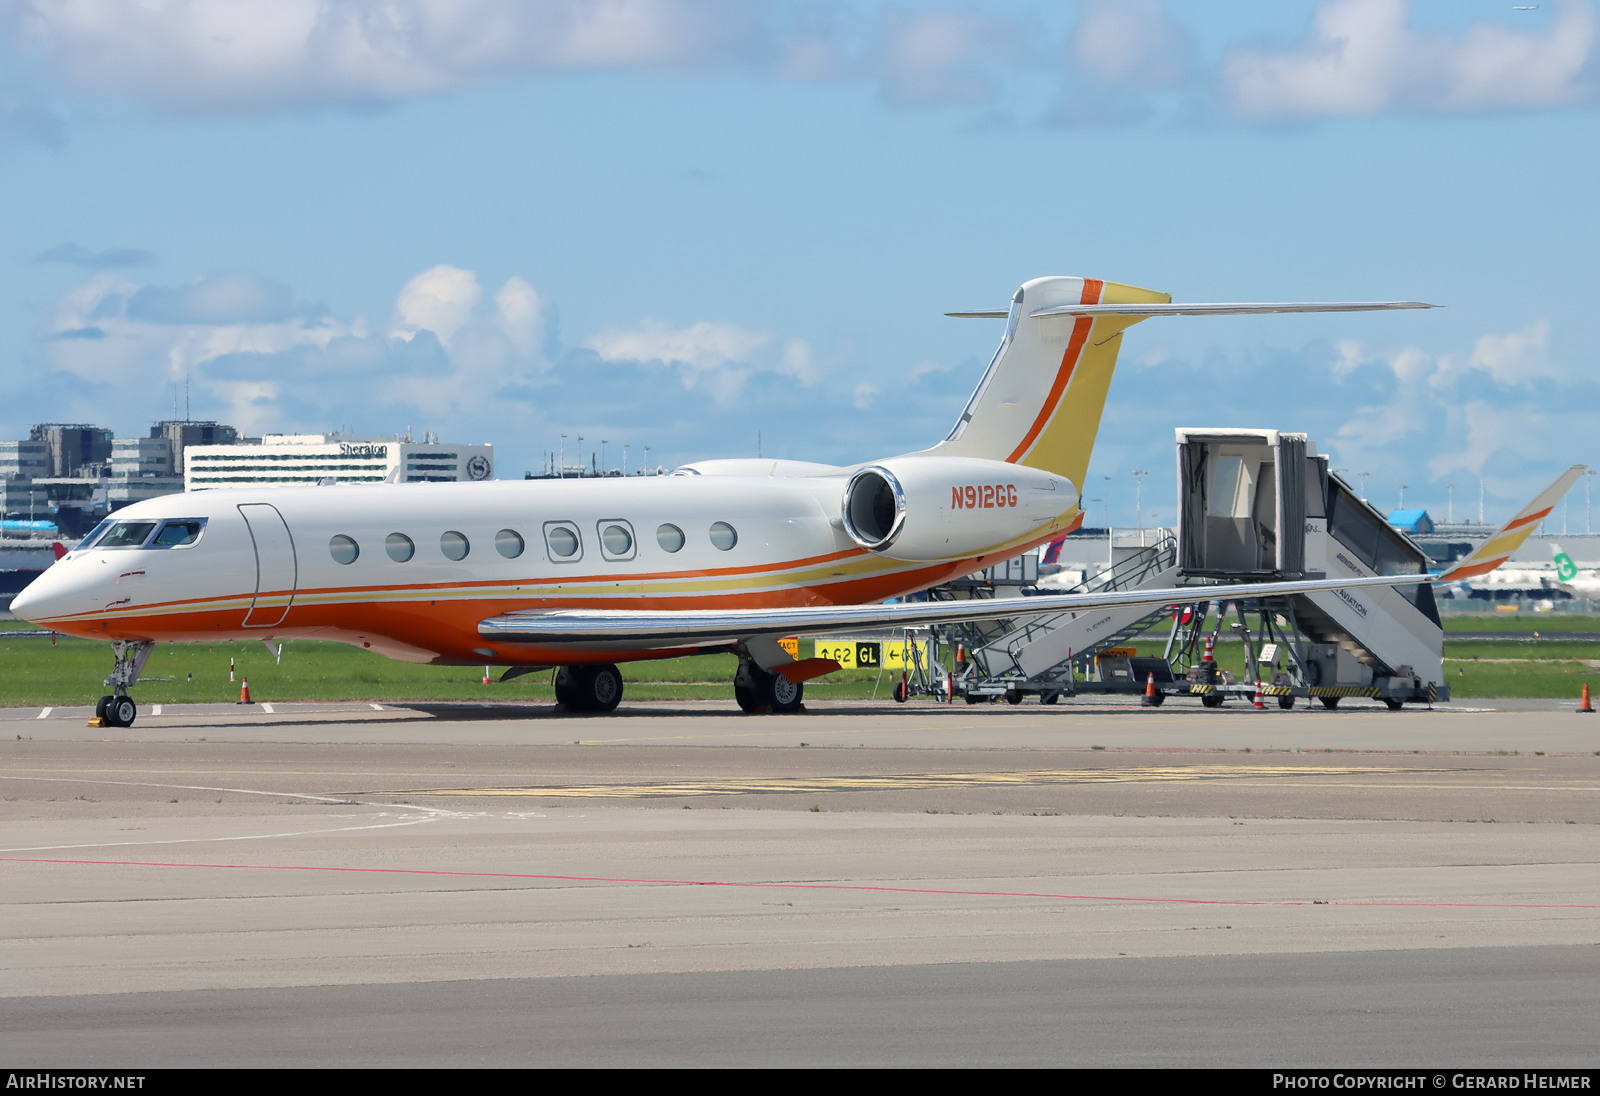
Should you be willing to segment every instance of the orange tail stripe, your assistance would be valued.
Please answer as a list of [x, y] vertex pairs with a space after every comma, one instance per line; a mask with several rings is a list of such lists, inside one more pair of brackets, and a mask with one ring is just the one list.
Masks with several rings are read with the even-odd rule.
[[1508, 531], [1533, 522], [1539, 521], [1552, 512], [1554, 506], [1552, 506], [1525, 517], [1518, 518], [1507, 524], [1504, 531]]
[[1053, 417], [1061, 397], [1069, 382], [1082, 351], [1093, 323], [1092, 317], [1080, 317], [1075, 321], [1072, 335], [1064, 354], [1056, 378], [1038, 415], [1023, 440], [1005, 460], [1009, 463], [1015, 463], [1031, 446], [1046, 425]]

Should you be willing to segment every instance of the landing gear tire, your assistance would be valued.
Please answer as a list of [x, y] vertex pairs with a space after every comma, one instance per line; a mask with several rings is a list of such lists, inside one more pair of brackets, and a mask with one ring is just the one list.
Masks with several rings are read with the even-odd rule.
[[1338, 706], [1339, 702], [1341, 698], [1324, 696], [1318, 698], [1325, 709], [1330, 710], [1335, 710]]
[[1225, 702], [1225, 698], [1222, 694], [1212, 693], [1201, 695], [1201, 702], [1204, 707], [1212, 709], [1221, 708]]
[[1402, 699], [1391, 697], [1382, 698], [1384, 703], [1390, 711], [1400, 711], [1404, 705]]
[[755, 687], [748, 687], [736, 683], [734, 687], [735, 699], [742, 711], [748, 714], [756, 714], [762, 706], [759, 689]]
[[791, 714], [801, 709], [803, 698], [803, 683], [791, 681], [781, 675], [765, 671], [753, 664], [742, 666], [734, 684], [734, 695], [739, 706], [746, 714]]
[[618, 668], [612, 664], [563, 667], [557, 674], [555, 685], [556, 700], [572, 710], [605, 714], [616, 709], [623, 695], [623, 682]]
[[790, 681], [781, 674], [768, 674], [762, 682], [761, 687], [762, 698], [768, 703], [775, 714], [791, 714], [798, 711], [801, 706], [803, 698], [803, 683]]
[[115, 697], [111, 695], [105, 695], [99, 699], [96, 706], [95, 715], [97, 718], [108, 719], [108, 709]]
[[108, 698], [104, 717], [108, 725], [123, 728], [132, 726], [137, 716], [137, 706], [130, 696], [123, 695]]
[[907, 682], [903, 679], [896, 682], [893, 693], [893, 699], [898, 703], [904, 703], [908, 701], [909, 697], [909, 690]]
[[556, 702], [570, 709], [575, 709], [577, 705], [575, 701], [574, 671], [573, 667], [561, 667], [556, 673], [553, 684]]
[[1285, 710], [1290, 710], [1295, 706], [1296, 698], [1292, 695], [1278, 696], [1277, 702], [1280, 709]]

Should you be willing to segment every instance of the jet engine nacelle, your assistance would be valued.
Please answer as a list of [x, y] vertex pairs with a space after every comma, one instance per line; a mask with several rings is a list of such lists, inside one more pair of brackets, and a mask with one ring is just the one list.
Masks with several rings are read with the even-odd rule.
[[842, 499], [842, 525], [858, 545], [904, 561], [930, 561], [977, 555], [1001, 543], [1026, 534], [1061, 516], [1078, 504], [1078, 491], [1067, 478], [1034, 468], [997, 461], [965, 458], [908, 456], [863, 467], [850, 477]]

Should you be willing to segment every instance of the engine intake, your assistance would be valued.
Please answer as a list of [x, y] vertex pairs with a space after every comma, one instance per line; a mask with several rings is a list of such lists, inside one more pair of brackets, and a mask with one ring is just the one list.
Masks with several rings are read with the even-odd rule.
[[850, 477], [841, 500], [841, 523], [853, 541], [864, 548], [907, 561], [931, 561], [981, 554], [1041, 527], [1069, 512], [1078, 502], [1078, 493], [1069, 480], [1037, 469], [995, 461], [961, 458], [912, 456], [863, 467]]

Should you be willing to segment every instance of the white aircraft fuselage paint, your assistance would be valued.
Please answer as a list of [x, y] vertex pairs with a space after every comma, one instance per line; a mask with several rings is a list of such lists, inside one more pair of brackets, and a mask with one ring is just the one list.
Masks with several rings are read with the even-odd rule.
[[[478, 621], [509, 611], [583, 607], [658, 609], [844, 604], [884, 600], [970, 572], [1055, 535], [1075, 508], [1076, 494], [1063, 479], [1058, 514], [992, 504], [985, 508], [945, 507], [943, 521], [982, 540], [984, 551], [943, 560], [901, 560], [861, 548], [845, 533], [839, 516], [848, 469], [804, 478], [707, 475], [439, 484], [223, 489], [161, 497], [116, 511], [117, 522], [206, 519], [198, 541], [179, 547], [92, 548], [71, 552], [19, 595], [16, 612], [64, 633], [99, 639], [183, 641], [264, 638], [322, 638], [356, 644], [408, 661], [458, 664], [614, 661], [629, 654], [494, 647], [477, 635]], [[352, 563], [337, 562], [330, 542], [347, 537], [359, 550]], [[396, 533], [410, 540], [410, 558], [393, 559], [387, 545]], [[733, 530], [732, 546], [719, 547], [712, 535], [718, 522]], [[579, 545], [569, 557], [557, 555], [561, 530]], [[673, 651], [640, 651], [636, 657], [664, 657]], [[446, 555], [446, 536], [459, 554], [459, 560]]]

